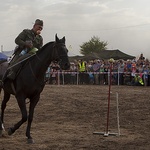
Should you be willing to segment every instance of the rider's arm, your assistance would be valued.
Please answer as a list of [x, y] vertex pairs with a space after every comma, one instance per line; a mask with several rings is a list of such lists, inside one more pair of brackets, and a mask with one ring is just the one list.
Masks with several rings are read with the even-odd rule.
[[19, 44], [19, 47], [23, 48], [27, 47], [31, 47], [30, 43], [25, 42], [28, 40], [27, 35], [28, 37], [27, 33], [28, 35], [27, 29], [26, 29], [24, 30], [16, 37], [15, 42], [18, 46]]
[[25, 44], [26, 36], [24, 29], [16, 38], [15, 41], [15, 43], [21, 47], [22, 48], [24, 48], [26, 43]]

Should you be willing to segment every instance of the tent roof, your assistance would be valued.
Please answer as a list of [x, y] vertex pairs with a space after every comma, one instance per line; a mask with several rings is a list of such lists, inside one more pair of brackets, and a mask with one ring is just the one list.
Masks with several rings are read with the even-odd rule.
[[134, 56], [129, 55], [125, 53], [124, 53], [121, 51], [117, 49], [118, 50], [105, 50], [101, 51], [98, 55], [102, 58], [104, 59], [108, 59], [112, 58], [116, 60], [121, 59], [125, 60], [129, 59], [133, 59], [136, 57]]
[[70, 61], [82, 59], [88, 61], [88, 60], [99, 59], [108, 59], [112, 58], [116, 60], [122, 59], [124, 60], [131, 59], [131, 60], [135, 58], [135, 56], [127, 55], [129, 54], [124, 53], [117, 49], [118, 50], [103, 50], [98, 53], [94, 53], [88, 54], [84, 56], [77, 56], [69, 57]]

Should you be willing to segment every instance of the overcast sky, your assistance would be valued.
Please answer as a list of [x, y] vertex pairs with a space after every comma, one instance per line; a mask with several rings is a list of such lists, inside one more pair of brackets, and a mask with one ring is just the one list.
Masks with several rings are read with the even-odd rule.
[[90, 37], [96, 36], [100, 38], [100, 40], [108, 42], [107, 49], [119, 49], [125, 53], [133, 55], [138, 57], [142, 52], [146, 58], [150, 58], [150, 7], [150, 0], [31, 0], [6, 0], [4, 1], [0, 0], [0, 27], [1, 31], [0, 38], [1, 49], [8, 51], [14, 49], [15, 45], [14, 40], [19, 33], [25, 28], [31, 29], [35, 20], [38, 18], [44, 20], [44, 28], [42, 32], [42, 35], [44, 39], [44, 44], [55, 39], [55, 34], [57, 33], [59, 38], [66, 37], [66, 45], [69, 49], [72, 55], [80, 54], [80, 46], [83, 42], [87, 42], [92, 38]]

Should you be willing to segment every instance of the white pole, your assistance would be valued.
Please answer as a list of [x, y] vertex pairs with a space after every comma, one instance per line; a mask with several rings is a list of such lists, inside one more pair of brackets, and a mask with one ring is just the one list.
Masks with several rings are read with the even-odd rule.
[[79, 78], [79, 72], [77, 72], [77, 84], [78, 86]]
[[120, 83], [119, 82], [120, 78], [119, 73], [119, 69], [118, 72], [118, 86]]
[[60, 84], [60, 71], [58, 69], [58, 75], [57, 73], [58, 77], [58, 82], [57, 80], [59, 86]]
[[118, 97], [118, 93], [116, 91], [116, 96], [117, 108], [117, 119], [118, 131], [118, 136], [120, 136], [120, 128], [119, 115], [119, 106]]
[[62, 72], [63, 82], [63, 86], [64, 84], [64, 72]]

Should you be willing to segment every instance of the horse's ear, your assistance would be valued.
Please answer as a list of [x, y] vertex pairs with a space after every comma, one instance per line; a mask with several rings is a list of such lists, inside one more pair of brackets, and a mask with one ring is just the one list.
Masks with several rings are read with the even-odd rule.
[[63, 43], [65, 43], [65, 35], [62, 39]]
[[59, 40], [58, 36], [57, 38], [57, 33], [55, 36], [55, 41], [58, 42]]

